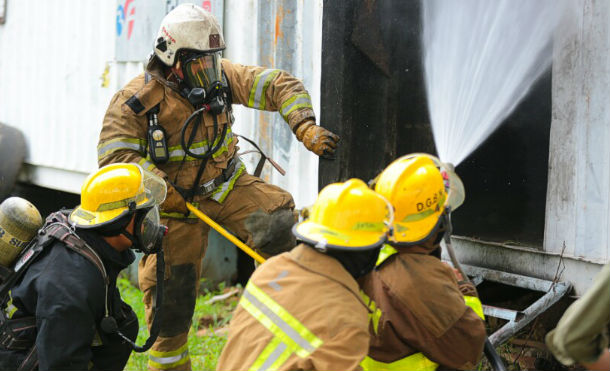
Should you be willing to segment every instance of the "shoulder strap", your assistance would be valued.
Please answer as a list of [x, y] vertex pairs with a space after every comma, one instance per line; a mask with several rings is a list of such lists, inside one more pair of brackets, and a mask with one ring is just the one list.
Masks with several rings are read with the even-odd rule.
[[65, 220], [54, 222], [47, 227], [46, 232], [48, 235], [61, 241], [71, 250], [81, 255], [91, 262], [100, 272], [106, 284], [110, 283], [105, 268], [101, 259], [98, 254], [79, 237], [75, 234], [70, 226], [67, 222], [67, 219], [64, 214], [60, 214], [65, 218]]

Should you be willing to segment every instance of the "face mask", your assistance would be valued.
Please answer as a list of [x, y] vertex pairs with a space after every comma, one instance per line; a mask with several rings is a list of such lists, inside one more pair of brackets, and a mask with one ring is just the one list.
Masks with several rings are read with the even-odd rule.
[[212, 90], [220, 83], [222, 75], [220, 59], [220, 52], [215, 52], [213, 53], [191, 53], [184, 55], [181, 59], [181, 68], [185, 84], [191, 89], [197, 88], [201, 88], [205, 90], [207, 95], [212, 94]]
[[131, 248], [137, 251], [140, 251], [146, 254], [151, 254], [157, 252], [161, 245], [161, 241], [168, 228], [160, 224], [160, 219], [158, 206], [154, 206], [150, 208], [137, 210], [134, 225], [134, 236], [125, 230], [121, 233], [131, 240], [132, 244]]

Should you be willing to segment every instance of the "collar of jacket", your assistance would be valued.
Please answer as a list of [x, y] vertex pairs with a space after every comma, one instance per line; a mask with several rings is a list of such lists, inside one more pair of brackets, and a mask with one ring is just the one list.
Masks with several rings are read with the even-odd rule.
[[311, 272], [325, 277], [338, 283], [343, 286], [348, 290], [366, 307], [369, 312], [371, 311], [361, 297], [359, 293], [359, 287], [356, 281], [344, 268], [339, 261], [323, 253], [317, 251], [313, 248], [306, 244], [302, 243], [291, 250], [289, 254], [290, 259], [305, 269]]
[[157, 56], [153, 54], [146, 65], [145, 70], [150, 74], [153, 79], [170, 88], [178, 92], [180, 91], [177, 83], [168, 80], [165, 76], [168, 67], [162, 63]]

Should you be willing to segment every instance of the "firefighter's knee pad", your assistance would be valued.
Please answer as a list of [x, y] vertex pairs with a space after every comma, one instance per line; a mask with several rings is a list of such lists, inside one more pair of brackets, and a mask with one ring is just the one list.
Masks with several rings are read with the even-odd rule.
[[290, 250], [296, 245], [296, 241], [291, 231], [292, 226], [295, 222], [293, 210], [289, 208], [283, 208], [267, 213], [260, 209], [251, 214], [245, 221], [245, 226], [247, 230], [252, 236], [254, 248], [270, 256], [276, 255]]

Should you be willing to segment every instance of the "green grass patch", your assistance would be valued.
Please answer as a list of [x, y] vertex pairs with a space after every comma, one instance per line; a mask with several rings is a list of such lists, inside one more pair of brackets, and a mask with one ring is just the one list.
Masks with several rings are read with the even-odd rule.
[[[226, 335], [217, 335], [213, 333], [214, 330], [225, 329], [228, 325], [233, 310], [237, 304], [239, 296], [234, 295], [229, 298], [206, 304], [212, 297], [228, 292], [231, 288], [226, 288], [222, 285], [215, 290], [206, 292], [197, 298], [191, 327], [188, 340], [190, 356], [193, 370], [215, 370], [216, 364], [226, 340]], [[117, 283], [122, 299], [132, 307], [138, 318], [140, 326], [137, 342], [138, 345], [142, 345], [148, 337], [148, 331], [145, 319], [145, 312], [142, 300], [143, 294], [125, 278], [119, 278]], [[129, 360], [125, 370], [138, 370], [147, 371], [148, 353], [139, 353], [133, 352]]]

